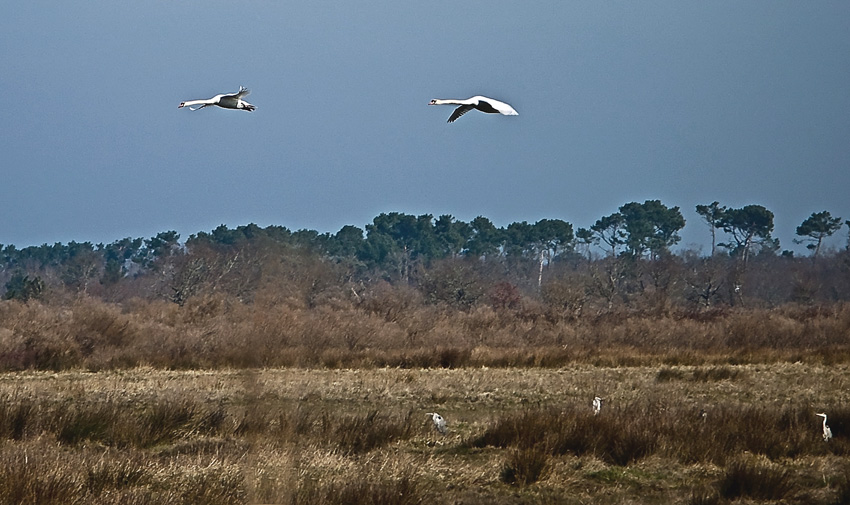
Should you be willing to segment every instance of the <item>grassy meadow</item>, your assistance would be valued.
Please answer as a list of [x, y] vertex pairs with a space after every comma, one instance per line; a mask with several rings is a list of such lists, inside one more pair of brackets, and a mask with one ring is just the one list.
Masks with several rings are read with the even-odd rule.
[[[277, 297], [257, 297], [250, 305], [222, 296], [197, 296], [182, 306], [164, 301], [131, 299], [117, 304], [82, 296], [46, 302], [0, 301], [0, 505], [378, 504], [670, 504], [791, 503], [823, 505], [850, 503], [850, 345], [850, 308], [844, 304], [705, 310], [611, 311], [594, 316], [564, 317], [530, 301], [515, 309], [481, 306], [462, 311], [424, 303], [408, 290], [397, 289], [354, 300], [338, 297], [313, 303]], [[439, 412], [449, 423], [446, 436], [435, 431], [427, 412]], [[827, 412], [834, 439], [824, 442], [818, 412]], [[599, 416], [592, 413], [591, 401], [597, 395], [605, 399]]]
[[[146, 367], [112, 371], [12, 372], [0, 375], [0, 504], [63, 504], [428, 503], [562, 503], [589, 504], [630, 503], [846, 503], [850, 496], [850, 442], [845, 434], [850, 424], [850, 371], [846, 365], [776, 364], [605, 367], [582, 364], [559, 368], [351, 369], [223, 369], [203, 371], [170, 371]], [[437, 434], [425, 412], [438, 411], [448, 420], [449, 433]], [[835, 437], [827, 443], [822, 438], [819, 411], [827, 411]], [[589, 403], [596, 393], [605, 399], [601, 413], [594, 417]]]

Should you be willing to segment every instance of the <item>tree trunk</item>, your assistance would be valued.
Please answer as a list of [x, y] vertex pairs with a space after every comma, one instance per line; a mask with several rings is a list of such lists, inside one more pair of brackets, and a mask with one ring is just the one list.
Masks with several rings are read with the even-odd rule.
[[538, 284], [538, 289], [540, 289], [542, 285], [542, 279], [544, 260], [544, 250], [541, 249], [539, 257], [539, 263]]

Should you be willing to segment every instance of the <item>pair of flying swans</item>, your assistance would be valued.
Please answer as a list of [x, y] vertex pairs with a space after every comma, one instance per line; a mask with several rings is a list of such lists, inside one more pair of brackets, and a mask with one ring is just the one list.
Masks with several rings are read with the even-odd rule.
[[[250, 93], [251, 91], [241, 86], [238, 92], [229, 94], [219, 94], [209, 99], [197, 100], [193, 100], [181, 102], [178, 108], [187, 107], [191, 110], [198, 110], [207, 106], [212, 105], [227, 109], [231, 109], [253, 111], [256, 107], [242, 99]], [[199, 105], [201, 106], [193, 109], [192, 105]]]
[[[428, 105], [460, 105], [453, 112], [448, 120], [450, 124], [471, 110], [476, 109], [485, 113], [499, 113], [505, 115], [518, 115], [517, 111], [507, 103], [483, 96], [478, 95], [464, 100], [450, 99], [432, 99]], [[187, 107], [194, 111], [212, 105], [228, 109], [253, 111], [256, 107], [243, 99], [251, 91], [241, 86], [237, 93], [217, 95], [209, 99], [193, 100], [181, 102], [178, 108]], [[201, 105], [193, 109], [194, 105]]]

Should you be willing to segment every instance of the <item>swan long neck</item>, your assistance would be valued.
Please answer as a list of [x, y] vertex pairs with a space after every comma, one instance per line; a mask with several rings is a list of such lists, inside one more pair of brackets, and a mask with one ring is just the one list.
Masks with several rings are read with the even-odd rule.
[[441, 105], [445, 104], [454, 105], [462, 105], [466, 103], [466, 100], [452, 99], [434, 99], [433, 102], [434, 105]]
[[214, 103], [214, 99], [201, 99], [197, 100], [193, 100], [185, 101], [183, 102], [183, 106], [189, 106], [206, 104], [209, 105]]

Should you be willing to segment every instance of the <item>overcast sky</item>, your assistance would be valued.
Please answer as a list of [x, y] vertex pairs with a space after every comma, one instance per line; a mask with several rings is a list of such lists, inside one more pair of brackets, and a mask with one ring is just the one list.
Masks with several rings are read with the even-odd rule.
[[[231, 227], [252, 223], [334, 233], [348, 223], [362, 228], [381, 212], [449, 214], [467, 222], [482, 214], [498, 226], [550, 217], [584, 228], [628, 202], [655, 199], [680, 208], [687, 221], [681, 245], [706, 244], [710, 235], [693, 208], [716, 200], [730, 208], [759, 203], [772, 211], [782, 248], [793, 248], [794, 228], [813, 212], [825, 210], [850, 220], [850, 7], [849, 1], [500, 1], [349, 2], [49, 1], [18, 2], [0, 17], [0, 82], [4, 98], [0, 111], [0, 152], [2, 157], [0, 243], [23, 246], [72, 241], [110, 242], [125, 237], [147, 237], [172, 229], [183, 237], [224, 224]], [[520, 116], [487, 115], [474, 111], [447, 125], [452, 106], [427, 106], [431, 98], [466, 98], [479, 93], [511, 103]], [[252, 90], [253, 113], [212, 108], [195, 111], [176, 108], [180, 102], [238, 90], [240, 84]], [[844, 246], [848, 232], [845, 226], [833, 245]]]

